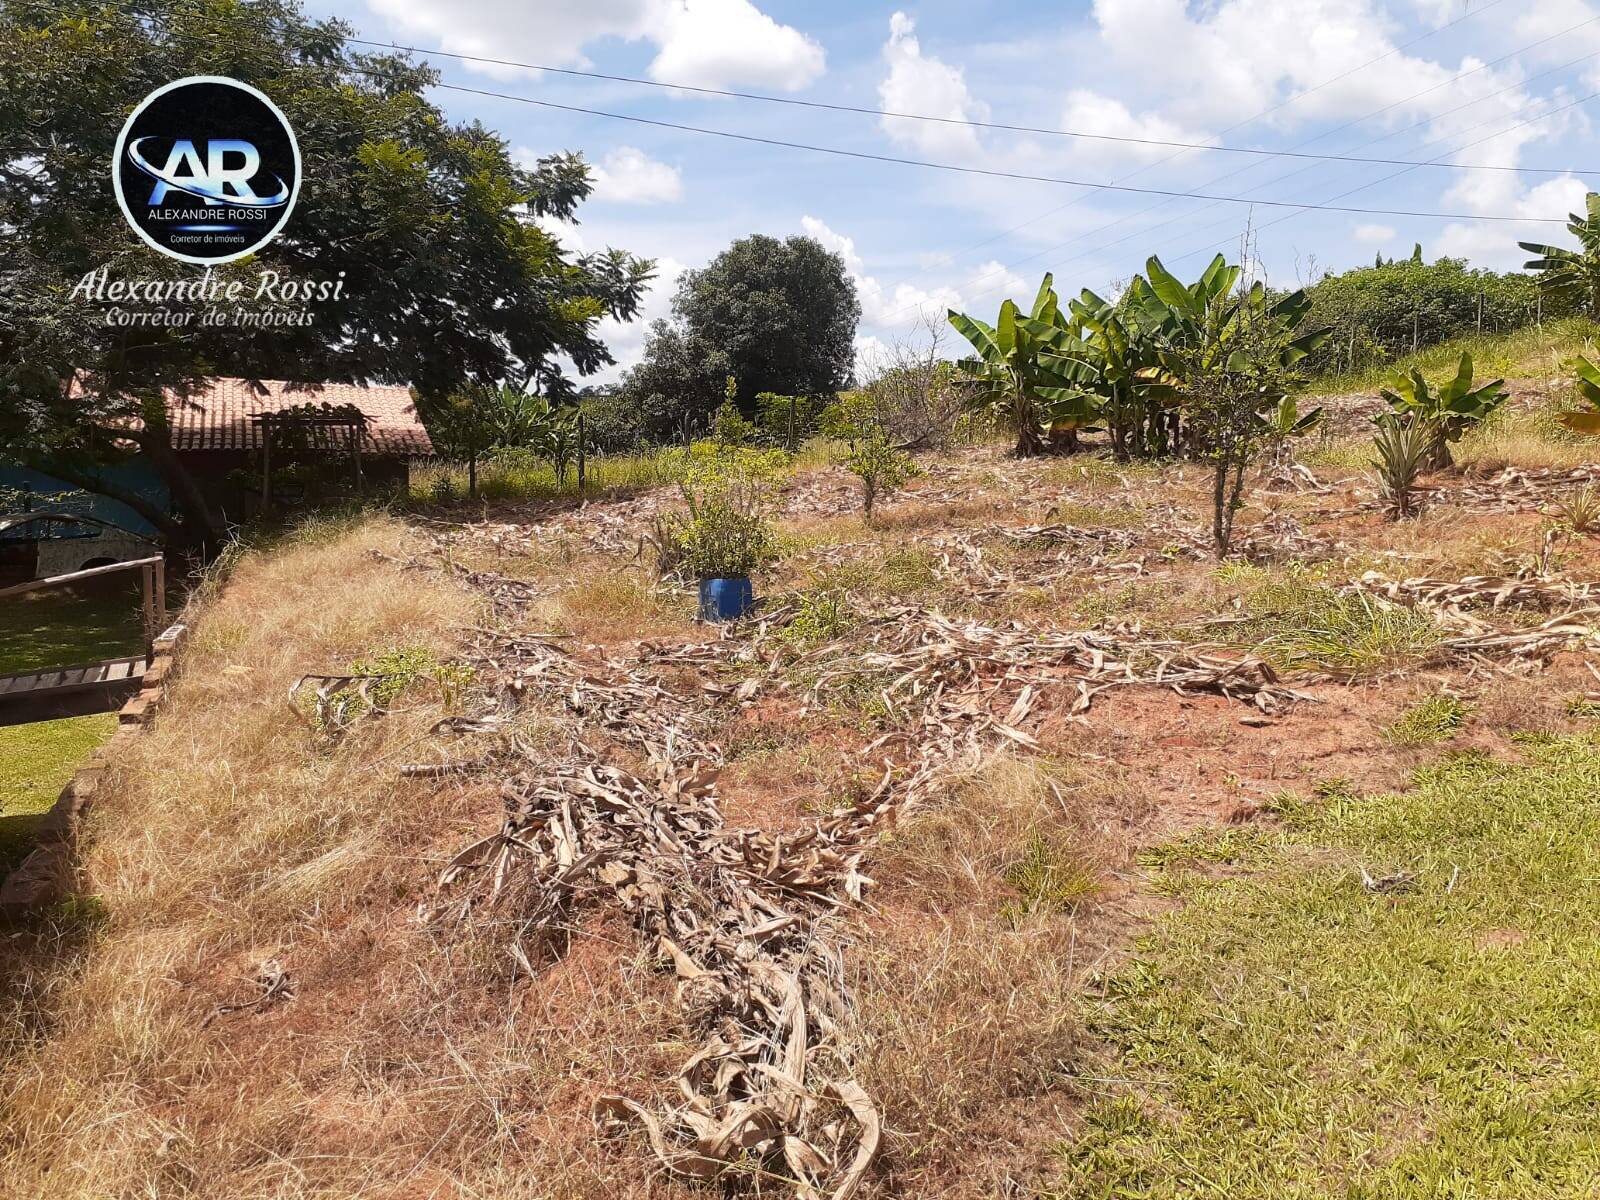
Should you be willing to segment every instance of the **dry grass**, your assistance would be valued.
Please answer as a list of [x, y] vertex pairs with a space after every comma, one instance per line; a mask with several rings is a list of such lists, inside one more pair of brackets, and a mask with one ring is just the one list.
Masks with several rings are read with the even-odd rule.
[[[594, 1145], [584, 1107], [597, 1088], [660, 1079], [671, 1056], [672, 1006], [622, 930], [597, 931], [548, 974], [512, 988], [497, 931], [480, 943], [434, 944], [407, 919], [413, 901], [443, 854], [496, 807], [491, 787], [397, 783], [392, 771], [441, 711], [437, 695], [406, 693], [391, 716], [359, 725], [337, 748], [318, 750], [281, 698], [295, 676], [394, 645], [421, 646], [444, 658], [472, 609], [467, 594], [435, 579], [372, 562], [365, 548], [401, 549], [398, 524], [376, 520], [241, 560], [223, 596], [204, 603], [172, 710], [138, 746], [97, 814], [84, 869], [95, 903], [68, 907], [5, 974], [0, 1052], [0, 1194], [68, 1200], [102, 1196], [309, 1197], [464, 1195], [609, 1197], [646, 1186], [648, 1172], [631, 1156], [607, 1156]], [[293, 1000], [205, 1021], [219, 1003], [249, 999], [258, 963], [278, 959], [296, 983]]]
[[858, 999], [857, 1077], [888, 1113], [891, 1137], [886, 1167], [897, 1195], [989, 1198], [1044, 1167], [1071, 1064], [1081, 1056], [1083, 1039], [1076, 999], [1082, 976], [1095, 964], [1087, 927], [1097, 906], [1092, 894], [1070, 909], [1046, 904], [1019, 915], [1015, 869], [1041, 841], [1061, 868], [1097, 879], [1118, 853], [1097, 826], [1086, 790], [1070, 778], [1055, 779], [1040, 765], [1004, 757], [990, 762], [946, 804], [917, 817], [888, 841], [873, 863], [873, 875], [884, 882], [883, 913], [850, 953], [851, 990]]

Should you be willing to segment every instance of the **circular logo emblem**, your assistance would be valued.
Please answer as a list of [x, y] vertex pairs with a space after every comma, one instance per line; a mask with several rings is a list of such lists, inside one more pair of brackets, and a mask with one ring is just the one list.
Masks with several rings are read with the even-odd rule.
[[295, 137], [283, 112], [262, 92], [236, 80], [214, 76], [194, 76], [172, 82], [151, 93], [134, 109], [116, 140], [111, 173], [119, 206], [132, 228], [148, 245], [173, 258], [196, 264], [218, 264], [236, 260], [268, 244], [284, 226], [296, 202], [302, 165]]

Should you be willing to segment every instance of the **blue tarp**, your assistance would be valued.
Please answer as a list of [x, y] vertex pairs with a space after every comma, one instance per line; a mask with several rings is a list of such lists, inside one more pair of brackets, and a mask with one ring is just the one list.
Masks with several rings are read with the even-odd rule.
[[[159, 532], [150, 522], [123, 503], [100, 494], [87, 492], [46, 474], [26, 468], [0, 465], [0, 492], [14, 491], [22, 494], [22, 501], [9, 495], [0, 509], [46, 509], [91, 515], [137, 534], [156, 538]], [[136, 495], [164, 511], [170, 506], [170, 498], [165, 483], [148, 463], [136, 459], [114, 466], [101, 468], [96, 475], [109, 486]], [[0, 534], [0, 538], [35, 536], [35, 532], [21, 528]], [[26, 497], [39, 497], [31, 504]]]

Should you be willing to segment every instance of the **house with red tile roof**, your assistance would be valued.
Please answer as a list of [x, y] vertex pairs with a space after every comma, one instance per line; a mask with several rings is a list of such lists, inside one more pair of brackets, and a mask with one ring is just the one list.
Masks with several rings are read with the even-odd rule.
[[[265, 505], [313, 500], [330, 491], [374, 491], [405, 486], [412, 460], [433, 455], [433, 447], [408, 388], [382, 385], [316, 384], [214, 377], [185, 392], [169, 391], [166, 398], [173, 450], [211, 503], [233, 522], [248, 519]], [[58, 510], [64, 505], [147, 538], [156, 529], [117, 495], [142, 507], [171, 510], [171, 498], [163, 477], [139, 456], [98, 472], [111, 496], [87, 492], [40, 472], [0, 464], [0, 509], [30, 510], [30, 496]], [[97, 564], [121, 557], [102, 529], [54, 523], [47, 530], [21, 529], [0, 535], [0, 575], [32, 575], [42, 561], [59, 568], [62, 552]], [[40, 545], [45, 538], [62, 545]]]

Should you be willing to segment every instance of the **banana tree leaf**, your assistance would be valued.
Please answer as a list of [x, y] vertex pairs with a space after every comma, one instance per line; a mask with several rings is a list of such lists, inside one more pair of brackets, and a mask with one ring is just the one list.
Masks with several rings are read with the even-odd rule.
[[1017, 322], [1019, 311], [1014, 302], [1008, 299], [1002, 304], [997, 322], [995, 340], [1003, 355], [1008, 357], [1015, 351], [1017, 343]]
[[1561, 424], [1575, 432], [1592, 435], [1600, 434], [1600, 411], [1578, 411], [1560, 414], [1557, 419]]
[[1031, 316], [1035, 319], [1048, 320], [1047, 310], [1052, 311], [1057, 308], [1056, 296], [1053, 287], [1053, 273], [1046, 272], [1043, 277], [1031, 310]]
[[947, 316], [949, 323], [964, 337], [971, 343], [985, 361], [998, 361], [1002, 356], [994, 329], [982, 322], [969, 317], [964, 314], [949, 310]]
[[1200, 311], [1198, 303], [1186, 287], [1166, 270], [1157, 257], [1153, 256], [1147, 261], [1146, 268], [1151, 291], [1160, 302], [1175, 313], [1188, 316], [1198, 316]]

